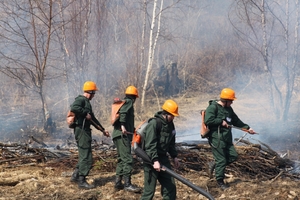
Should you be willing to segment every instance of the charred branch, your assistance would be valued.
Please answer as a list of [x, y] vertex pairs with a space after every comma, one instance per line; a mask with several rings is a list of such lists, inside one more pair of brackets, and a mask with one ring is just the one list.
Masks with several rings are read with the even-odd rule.
[[[242, 140], [238, 143], [242, 146], [236, 146], [236, 149], [239, 155], [239, 159], [226, 168], [225, 173], [231, 176], [240, 177], [253, 180], [254, 179], [275, 181], [279, 176], [288, 176], [294, 178], [299, 178], [299, 172], [295, 171], [291, 174], [291, 169], [296, 168], [298, 164], [287, 158], [283, 158], [267, 145], [262, 143], [258, 144], [254, 144], [248, 141]], [[0, 143], [1, 156], [0, 159], [0, 164], [15, 165], [44, 162], [48, 167], [67, 167], [71, 168], [76, 165], [78, 158], [78, 153], [76, 148], [70, 149], [63, 148], [63, 145], [55, 149], [45, 148], [35, 148], [31, 147], [27, 144], [6, 144]], [[205, 175], [208, 162], [213, 160], [213, 158], [210, 147], [207, 143], [197, 144], [178, 143], [177, 147], [179, 155], [178, 156], [181, 160], [181, 168], [175, 172], [180, 173], [188, 172], [193, 170], [198, 171]], [[116, 166], [117, 153], [116, 152], [114, 146], [105, 144], [101, 142], [93, 141], [92, 143], [94, 163], [93, 168], [102, 171], [114, 171]], [[134, 154], [135, 165], [133, 166], [137, 169], [142, 169], [142, 160]]]

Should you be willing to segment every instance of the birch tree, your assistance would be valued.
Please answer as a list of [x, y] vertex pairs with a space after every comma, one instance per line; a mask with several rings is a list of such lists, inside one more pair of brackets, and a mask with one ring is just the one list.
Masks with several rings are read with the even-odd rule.
[[[144, 83], [142, 89], [141, 106], [143, 109], [144, 105], [146, 89], [148, 84], [149, 77], [153, 62], [157, 38], [159, 34], [160, 26], [161, 12], [162, 12], [163, 0], [161, 2], [161, 4], [159, 12], [159, 16], [157, 19], [156, 15], [157, 3], [158, 0], [154, 0], [152, 16], [151, 25], [149, 35], [149, 43], [148, 58], [147, 62], [145, 78]], [[155, 37], [156, 39], [154, 39], [154, 29], [157, 22], [157, 31]]]
[[[149, 37], [148, 48], [146, 69], [144, 82], [142, 87], [141, 104], [141, 108], [144, 108], [145, 104], [146, 91], [148, 86], [151, 72], [153, 65], [154, 57], [156, 53], [156, 48], [159, 36], [161, 35], [161, 24], [163, 12], [167, 10], [172, 8], [172, 7], [180, 2], [180, 0], [175, 1], [173, 2], [169, 5], [165, 7], [164, 6], [164, 0], [153, 0], [153, 6], [152, 10], [151, 23], [149, 33]], [[147, 6], [146, 1], [144, 1], [144, 6], [146, 7]], [[148, 9], [144, 8], [144, 12], [148, 11], [146, 10]], [[143, 19], [146, 20], [146, 18]], [[144, 37], [144, 35], [141, 36]], [[144, 39], [141, 40], [144, 41]], [[143, 46], [142, 49], [144, 48]]]

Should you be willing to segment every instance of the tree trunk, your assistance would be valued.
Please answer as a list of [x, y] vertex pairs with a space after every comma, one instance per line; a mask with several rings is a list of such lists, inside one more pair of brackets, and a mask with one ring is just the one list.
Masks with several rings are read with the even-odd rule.
[[[156, 10], [157, 0], [154, 0], [153, 10], [152, 15], [152, 19], [150, 31], [149, 42], [149, 43], [148, 61], [144, 84], [142, 90], [141, 108], [143, 111], [143, 109], [145, 105], [145, 100], [146, 90], [148, 85], [150, 73], [152, 68], [155, 51], [156, 44], [160, 29], [160, 23], [162, 11], [163, 4], [163, 0], [161, 2], [161, 3], [158, 20], [156, 17]], [[155, 38], [154, 37], [153, 31], [155, 27], [156, 21], [157, 20], [157, 21], [158, 26], [157, 31]]]

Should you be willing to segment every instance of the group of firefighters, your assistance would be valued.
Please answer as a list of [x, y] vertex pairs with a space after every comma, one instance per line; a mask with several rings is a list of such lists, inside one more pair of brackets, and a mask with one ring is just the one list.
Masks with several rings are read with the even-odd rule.
[[[162, 106], [162, 110], [158, 111], [154, 115], [155, 120], [150, 120], [144, 131], [145, 135], [144, 150], [151, 160], [153, 164], [144, 163], [144, 184], [142, 189], [131, 182], [133, 166], [133, 157], [131, 151], [132, 134], [135, 130], [134, 121], [134, 106], [135, 100], [139, 97], [137, 88], [133, 86], [126, 87], [124, 98], [125, 102], [119, 111], [119, 118], [113, 126], [112, 140], [117, 150], [117, 163], [116, 172], [115, 189], [138, 193], [142, 192], [140, 200], [153, 199], [157, 182], [161, 184], [161, 194], [164, 199], [176, 199], [176, 185], [173, 177], [161, 169], [161, 165], [171, 168], [170, 157], [171, 157], [175, 168], [179, 167], [179, 161], [177, 152], [175, 147], [176, 131], [173, 121], [174, 117], [179, 116], [177, 103], [170, 99], [166, 100]], [[229, 164], [233, 162], [237, 159], [238, 155], [232, 142], [232, 138], [231, 125], [245, 129], [251, 134], [255, 134], [254, 130], [240, 120], [233, 110], [231, 105], [236, 98], [235, 91], [229, 88], [224, 88], [220, 94], [220, 99], [214, 101], [207, 107], [205, 117], [205, 123], [209, 128], [208, 141], [211, 147], [214, 158], [213, 162], [208, 163], [207, 170], [210, 178], [215, 170], [215, 177], [218, 185], [223, 191], [229, 187], [224, 181], [225, 168]], [[98, 89], [95, 83], [91, 81], [86, 81], [83, 86], [83, 94], [77, 96], [71, 106], [70, 110], [75, 113], [76, 117], [74, 132], [79, 154], [78, 162], [72, 175], [71, 182], [77, 183], [79, 188], [86, 189], [91, 189], [95, 187], [87, 183], [86, 177], [91, 169], [93, 164], [91, 143], [92, 137], [90, 125], [103, 132], [104, 136], [110, 137], [109, 133], [96, 118], [93, 112], [90, 102]]]

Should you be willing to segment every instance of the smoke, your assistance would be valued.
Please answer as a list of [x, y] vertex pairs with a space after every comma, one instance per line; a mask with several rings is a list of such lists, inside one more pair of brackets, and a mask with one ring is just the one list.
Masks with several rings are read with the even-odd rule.
[[[233, 39], [235, 35], [228, 21], [228, 8], [232, 1], [210, 1], [183, 1], [173, 10], [168, 10], [164, 16], [161, 36], [157, 42], [157, 53], [155, 57], [154, 68], [165, 64], [166, 58], [175, 57], [178, 61], [179, 73], [185, 73], [180, 76], [186, 84], [184, 93], [167, 98], [178, 98], [180, 109], [193, 114], [185, 114], [177, 119], [177, 142], [189, 140], [203, 140], [200, 135], [200, 127], [201, 121], [199, 111], [206, 108], [210, 99], [215, 99], [221, 89], [225, 87], [230, 87], [235, 90], [238, 98], [233, 104], [233, 108], [242, 121], [249, 124], [259, 135], [248, 135], [244, 138], [254, 141], [258, 140], [269, 144], [280, 143], [282, 147], [286, 142], [297, 145], [299, 140], [299, 123], [297, 119], [299, 111], [299, 91], [296, 84], [292, 99], [290, 115], [285, 123], [277, 119], [275, 109], [282, 104], [272, 106], [269, 93], [270, 88], [264, 74], [261, 70], [263, 65], [259, 57], [249, 52], [247, 47]], [[57, 129], [53, 136], [57, 138], [68, 137], [70, 132], [65, 123], [65, 117], [70, 105], [76, 96], [81, 93], [82, 84], [87, 80], [94, 80], [100, 89], [91, 102], [99, 120], [105, 127], [111, 127], [108, 120], [111, 101], [114, 95], [123, 95], [124, 90], [127, 85], [136, 83], [141, 89], [144, 79], [144, 62], [142, 68], [139, 62], [141, 36], [140, 9], [136, 9], [137, 4], [133, 1], [128, 1], [126, 7], [116, 6], [112, 0], [108, 9], [110, 14], [105, 20], [108, 26], [103, 23], [101, 38], [97, 37], [95, 27], [96, 21], [91, 21], [90, 39], [87, 53], [88, 57], [82, 60], [75, 55], [82, 55], [74, 50], [82, 47], [70, 41], [67, 45], [70, 54], [68, 70], [64, 71], [64, 65], [61, 51], [56, 52], [48, 59], [47, 78], [44, 83], [45, 99], [53, 120], [56, 124]], [[1, 133], [2, 140], [15, 139], [22, 136], [22, 130], [31, 130], [44, 126], [40, 123], [42, 118], [41, 103], [38, 95], [28, 90], [20, 89], [15, 82], [2, 74], [1, 81], [1, 114]], [[211, 77], [204, 77], [190, 72], [192, 66], [196, 69], [203, 68], [207, 60], [218, 60], [214, 66], [207, 65], [205, 69], [210, 70]], [[157, 96], [148, 96], [150, 102], [156, 102], [148, 106], [157, 107], [156, 98], [165, 99], [164, 93]], [[234, 138], [240, 138], [244, 133], [240, 131], [233, 131]], [[52, 46], [56, 51], [60, 45], [53, 42]], [[193, 102], [189, 102], [189, 96], [197, 97]], [[285, 89], [281, 81], [278, 89]], [[137, 113], [137, 117], [144, 118], [143, 114]], [[66, 37], [72, 39], [79, 35], [73, 35]], [[236, 54], [243, 50], [247, 53]], [[220, 53], [215, 57], [211, 56], [215, 53]], [[210, 52], [207, 54], [202, 54], [198, 52]], [[18, 51], [12, 53], [18, 56]], [[202, 65], [197, 65], [200, 59]], [[236, 63], [232, 60], [242, 60]], [[70, 75], [68, 80], [65, 73]], [[235, 50], [231, 47], [240, 47]], [[8, 49], [4, 45], [2, 49]], [[117, 7], [119, 12], [114, 11]], [[279, 99], [277, 95], [273, 98]], [[189, 2], [193, 6], [188, 6]], [[204, 58], [200, 56], [208, 55]], [[194, 86], [190, 91], [190, 86]]]
[[188, 130], [180, 130], [180, 127], [178, 131], [177, 129], [176, 141], [177, 143], [184, 142], [192, 143], [193, 142], [199, 142], [203, 141], [204, 142], [208, 140], [206, 139], [201, 138], [200, 133], [200, 127], [193, 127]]

